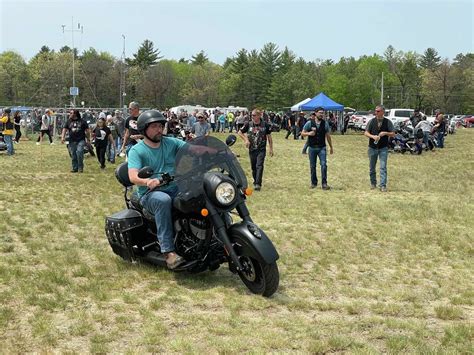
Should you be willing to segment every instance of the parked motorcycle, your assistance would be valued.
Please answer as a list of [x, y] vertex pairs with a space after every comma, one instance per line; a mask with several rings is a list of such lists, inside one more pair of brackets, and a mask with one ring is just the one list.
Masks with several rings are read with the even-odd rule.
[[[178, 188], [178, 195], [173, 201], [173, 221], [175, 232], [174, 244], [176, 252], [187, 261], [174, 270], [194, 273], [218, 269], [222, 263], [228, 263], [230, 271], [238, 275], [251, 292], [269, 297], [277, 290], [279, 283], [279, 273], [276, 261], [279, 256], [274, 246], [266, 234], [254, 223], [246, 206], [246, 199], [250, 192], [244, 172], [235, 156], [223, 142], [214, 137], [202, 137], [192, 140], [178, 152], [175, 164], [175, 175], [161, 174], [146, 167], [139, 171], [139, 178], [159, 177], [165, 185], [174, 181]], [[160, 247], [157, 240], [154, 216], [145, 210], [136, 195], [131, 192], [132, 184], [129, 179], [127, 163], [123, 163], [116, 170], [116, 178], [124, 187], [125, 209], [106, 218], [105, 229], [108, 240], [114, 253], [129, 261], [140, 261], [166, 267], [165, 255], [160, 252]], [[229, 146], [236, 142], [236, 135], [230, 135], [225, 142]], [[206, 146], [207, 153], [199, 155], [195, 151]], [[238, 216], [240, 220], [233, 222], [233, 216]]]
[[0, 151], [5, 151], [7, 150], [7, 146], [4, 140], [3, 134], [0, 131]]
[[422, 130], [418, 130], [414, 133], [414, 129], [409, 120], [405, 122], [401, 122], [399, 126], [396, 127], [396, 133], [394, 137], [389, 140], [389, 145], [391, 149], [395, 152], [399, 152], [403, 154], [408, 151], [412, 154], [421, 154], [423, 150], [423, 134]]

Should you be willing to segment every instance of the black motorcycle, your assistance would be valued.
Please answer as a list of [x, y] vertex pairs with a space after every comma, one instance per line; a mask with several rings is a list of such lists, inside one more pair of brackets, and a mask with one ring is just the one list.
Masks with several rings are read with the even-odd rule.
[[[148, 166], [139, 171], [140, 178], [159, 177], [164, 185], [172, 182], [177, 185], [178, 193], [173, 202], [174, 243], [176, 252], [187, 261], [174, 270], [194, 273], [210, 270], [216, 270], [222, 263], [228, 263], [230, 271], [238, 274], [245, 285], [254, 293], [269, 297], [277, 290], [279, 283], [279, 273], [276, 261], [279, 256], [274, 246], [265, 233], [252, 220], [246, 205], [246, 197], [251, 194], [244, 172], [235, 156], [228, 147], [236, 141], [236, 137], [232, 135], [226, 139], [226, 144], [214, 137], [201, 137], [190, 141], [177, 153], [174, 176], [152, 171]], [[105, 229], [108, 240], [114, 252], [127, 261], [141, 261], [160, 266], [166, 267], [165, 255], [161, 253], [157, 237], [154, 216], [145, 210], [136, 195], [131, 191], [132, 185], [128, 177], [128, 163], [123, 163], [115, 170], [116, 178], [125, 188], [125, 196], [126, 209], [106, 218]], [[239, 217], [239, 221], [233, 222], [233, 216]]]

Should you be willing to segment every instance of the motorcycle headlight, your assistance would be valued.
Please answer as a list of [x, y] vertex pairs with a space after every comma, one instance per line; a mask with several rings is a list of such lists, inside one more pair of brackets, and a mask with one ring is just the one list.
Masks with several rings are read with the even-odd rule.
[[231, 183], [227, 182], [221, 182], [217, 187], [215, 191], [217, 201], [221, 204], [223, 205], [227, 205], [231, 204], [234, 200], [235, 199], [236, 191], [234, 187]]

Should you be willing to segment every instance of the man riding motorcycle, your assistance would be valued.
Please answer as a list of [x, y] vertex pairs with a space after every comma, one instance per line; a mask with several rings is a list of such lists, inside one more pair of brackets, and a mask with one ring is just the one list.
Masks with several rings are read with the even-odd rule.
[[155, 217], [157, 229], [157, 236], [162, 253], [166, 254], [166, 261], [168, 268], [174, 269], [186, 261], [175, 253], [173, 239], [174, 235], [172, 217], [172, 201], [177, 193], [177, 186], [173, 183], [165, 184], [157, 178], [138, 178], [138, 171], [145, 166], [149, 166], [156, 172], [174, 175], [174, 167], [177, 152], [187, 143], [175, 138], [163, 136], [163, 130], [167, 121], [165, 117], [157, 110], [149, 110], [144, 112], [138, 117], [137, 128], [140, 134], [144, 135], [144, 139], [132, 147], [129, 153], [128, 160], [129, 178], [132, 183], [138, 186], [138, 191], [143, 207]]

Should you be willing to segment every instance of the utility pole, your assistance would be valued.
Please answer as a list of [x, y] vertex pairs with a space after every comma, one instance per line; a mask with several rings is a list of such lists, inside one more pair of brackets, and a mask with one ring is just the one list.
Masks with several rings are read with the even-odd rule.
[[75, 84], [75, 53], [74, 36], [74, 32], [78, 32], [83, 33], [83, 26], [81, 26], [79, 22], [77, 25], [77, 29], [75, 29], [74, 24], [74, 18], [72, 17], [71, 25], [71, 29], [69, 30], [65, 30], [66, 25], [62, 25], [63, 30], [63, 34], [65, 32], [71, 32], [72, 36], [72, 86], [70, 89], [70, 95], [72, 96], [73, 102], [73, 106], [76, 107], [75, 100], [79, 93], [79, 91]]
[[382, 70], [381, 85], [381, 93], [380, 104], [383, 105], [384, 91], [384, 79], [383, 72]]
[[120, 84], [120, 99], [119, 97], [120, 108], [122, 111], [124, 104], [124, 97], [126, 96], [125, 89], [125, 35], [122, 34], [123, 42], [123, 50], [121, 58], [121, 63]]

